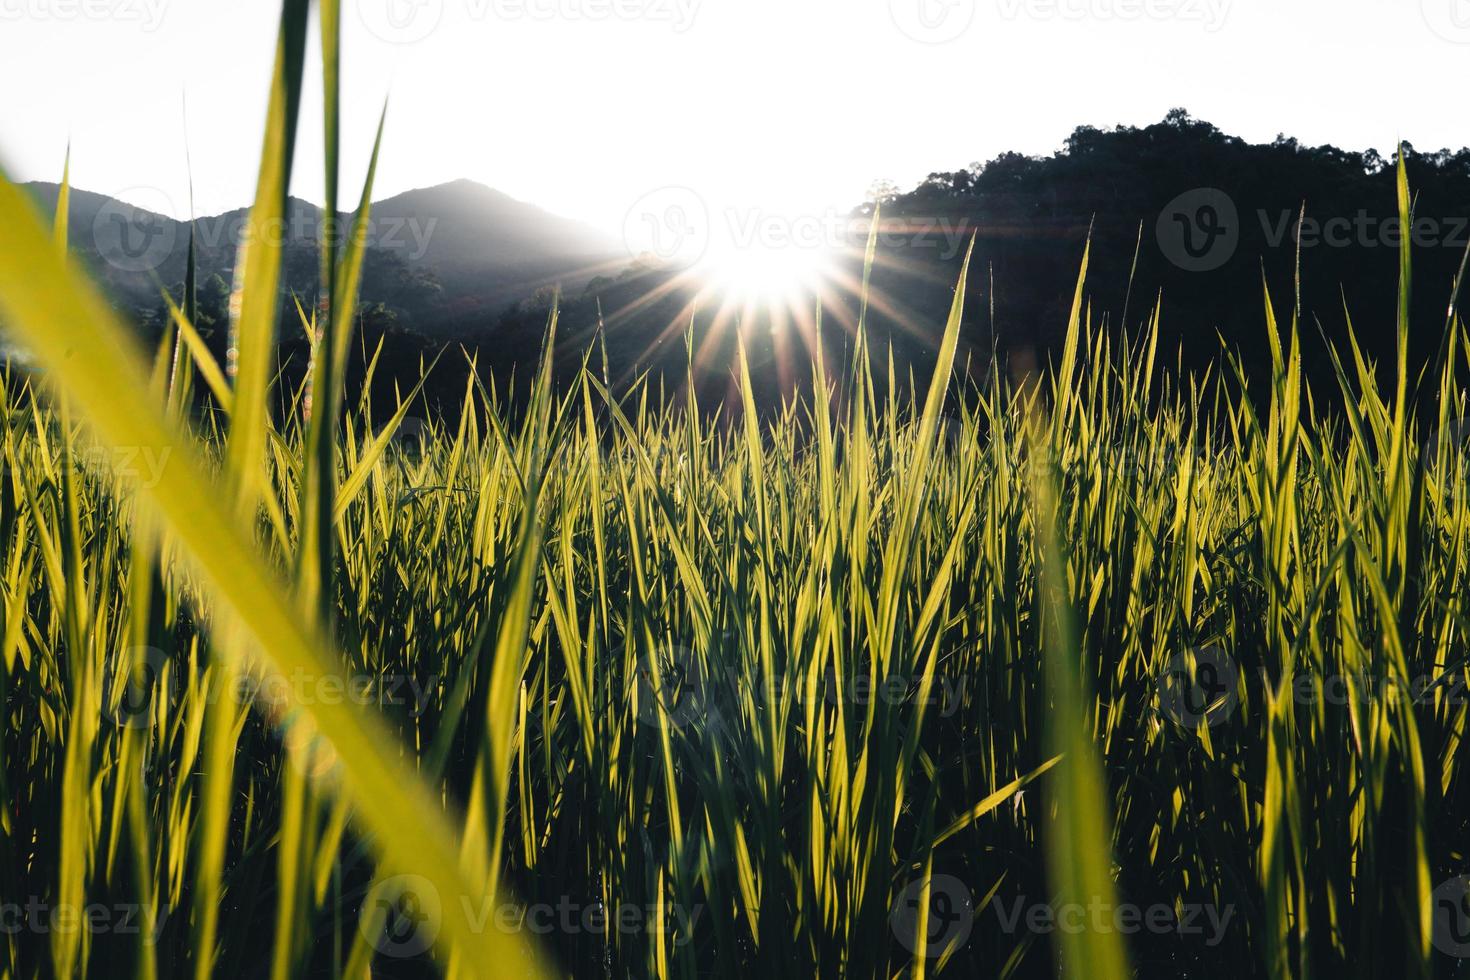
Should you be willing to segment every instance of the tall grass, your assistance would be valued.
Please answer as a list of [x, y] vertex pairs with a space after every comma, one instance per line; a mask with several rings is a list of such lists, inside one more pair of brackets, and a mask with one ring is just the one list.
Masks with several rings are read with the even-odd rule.
[[[813, 336], [812, 396], [761, 419], [740, 352], [738, 405], [663, 398], [645, 383], [616, 398], [589, 368], [564, 388], [553, 385], [554, 316], [529, 404], [515, 411], [472, 377], [456, 420], [425, 419], [405, 438], [414, 392], [386, 420], [342, 391], [372, 173], [351, 235], [324, 256], [325, 303], [301, 314], [317, 345], [303, 391], [271, 391], [279, 248], [257, 235], [246, 258], [237, 371], [227, 378], [196, 337], [188, 289], [156, 354], [145, 357], [15, 186], [0, 180], [0, 314], [44, 366], [41, 375], [0, 374], [0, 578], [5, 618], [0, 640], [0, 912], [0, 972], [7, 976], [353, 975], [816, 976], [1425, 975], [1454, 966], [1433, 921], [1435, 886], [1465, 871], [1467, 794], [1462, 773], [1470, 555], [1463, 377], [1470, 337], [1452, 316], [1434, 376], [1409, 376], [1406, 248], [1392, 391], [1354, 348], [1333, 354], [1341, 390], [1312, 393], [1301, 383], [1298, 315], [1282, 322], [1265, 296], [1262, 331], [1275, 363], [1269, 391], [1251, 391], [1226, 351], [1217, 374], [1199, 379], [1159, 365], [1157, 318], [1134, 340], [1112, 338], [1091, 320], [1081, 271], [1063, 357], [1040, 377], [952, 380], [967, 282], [960, 280], [929, 385], [875, 395], [875, 357], [860, 330], [852, 357], [831, 365]], [[286, 2], [253, 223], [267, 229], [284, 206], [301, 88], [307, 4]], [[329, 196], [336, 199], [338, 6], [322, 2]], [[278, 396], [310, 413], [268, 411]]]

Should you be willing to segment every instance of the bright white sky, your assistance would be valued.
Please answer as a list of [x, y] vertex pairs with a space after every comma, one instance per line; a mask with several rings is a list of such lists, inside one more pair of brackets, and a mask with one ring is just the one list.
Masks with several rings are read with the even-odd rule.
[[[1233, 134], [1264, 141], [1283, 131], [1307, 142], [1387, 150], [1402, 136], [1424, 150], [1470, 142], [1461, 105], [1470, 53], [1470, 0], [433, 0], [346, 0], [344, 203], [356, 198], [381, 100], [393, 96], [377, 197], [465, 176], [617, 234], [630, 205], [670, 183], [693, 187], [707, 201], [795, 214], [857, 204], [875, 177], [910, 186], [932, 170], [956, 169], [1004, 150], [1050, 153], [1076, 125], [1149, 124], [1177, 104]], [[0, 0], [0, 158], [17, 178], [57, 180], [70, 137], [74, 185], [187, 215], [184, 92], [200, 215], [242, 206], [252, 198], [277, 10], [270, 0]], [[293, 191], [319, 203], [321, 195], [319, 82], [312, 76]]]

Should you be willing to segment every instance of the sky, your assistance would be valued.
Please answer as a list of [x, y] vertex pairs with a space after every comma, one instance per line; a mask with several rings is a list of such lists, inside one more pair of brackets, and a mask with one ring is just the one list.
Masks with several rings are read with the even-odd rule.
[[[1470, 143], [1460, 106], [1470, 54], [1470, 0], [456, 0], [344, 0], [343, 201], [357, 198], [381, 105], [390, 102], [377, 197], [464, 177], [618, 234], [648, 198], [692, 193], [708, 207], [803, 215], [847, 210], [880, 178], [907, 189], [932, 171], [957, 169], [1007, 150], [1050, 154], [1077, 125], [1149, 124], [1175, 105], [1253, 142], [1288, 133], [1308, 143], [1388, 150], [1403, 137], [1422, 150]], [[0, 162], [18, 180], [57, 180], [70, 140], [73, 184], [181, 218], [189, 215], [187, 145], [192, 158], [195, 213], [205, 215], [245, 205], [253, 195], [278, 6], [268, 0], [0, 0]], [[319, 60], [312, 56], [292, 193], [320, 203], [322, 187]]]

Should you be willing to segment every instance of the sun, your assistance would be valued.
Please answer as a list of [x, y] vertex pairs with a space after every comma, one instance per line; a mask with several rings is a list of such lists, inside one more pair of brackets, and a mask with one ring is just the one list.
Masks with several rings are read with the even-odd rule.
[[813, 302], [835, 269], [835, 255], [832, 249], [809, 244], [785, 243], [740, 243], [726, 241], [713, 244], [698, 266], [698, 271], [708, 287], [728, 303], [750, 307], [793, 310]]

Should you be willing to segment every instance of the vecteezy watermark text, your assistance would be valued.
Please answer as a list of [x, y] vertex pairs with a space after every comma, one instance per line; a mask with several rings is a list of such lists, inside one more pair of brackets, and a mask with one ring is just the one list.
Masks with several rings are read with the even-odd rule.
[[757, 207], [711, 208], [701, 194], [685, 186], [665, 186], [642, 195], [627, 211], [623, 225], [624, 241], [630, 256], [650, 256], [660, 261], [690, 265], [702, 259], [712, 247], [726, 250], [775, 252], [818, 251], [836, 253], [864, 248], [871, 229], [884, 249], [928, 250], [944, 262], [959, 256], [972, 232], [968, 219], [943, 216], [905, 216], [885, 219], [873, 230], [870, 218], [848, 211], [829, 209], [788, 213]]
[[100, 477], [107, 476], [144, 489], [151, 489], [159, 484], [173, 452], [173, 446], [113, 446], [93, 445], [77, 449], [77, 460], [82, 469]]
[[[1416, 216], [1406, 223], [1395, 215], [1374, 215], [1364, 208], [1351, 215], [1315, 216], [1288, 209], [1257, 208], [1253, 215], [1267, 248], [1299, 247], [1305, 250], [1321, 248], [1399, 248], [1405, 240], [1419, 249], [1447, 248], [1462, 251], [1470, 245], [1470, 216]], [[1249, 220], [1241, 216], [1235, 201], [1222, 189], [1205, 187], [1188, 190], [1174, 198], [1161, 210], [1155, 226], [1156, 239], [1161, 252], [1176, 266], [1189, 272], [1207, 272], [1221, 268], [1236, 255]]]
[[[229, 687], [210, 686], [204, 695], [208, 704], [226, 696], [238, 705], [255, 707], [274, 719], [295, 709], [341, 704], [405, 711], [411, 717], [422, 717], [441, 687], [441, 676], [419, 677], [411, 674], [362, 672], [314, 673], [299, 668], [287, 673], [241, 673]], [[182, 681], [177, 664], [163, 651], [149, 646], [125, 649], [105, 661], [103, 716], [120, 727], [145, 727], [159, 702], [176, 703]]]
[[474, 23], [492, 20], [502, 23], [522, 21], [539, 22], [568, 21], [606, 22], [610, 21], [649, 22], [669, 25], [675, 33], [682, 33], [692, 28], [702, 0], [357, 0], [357, 10], [362, 23], [378, 38], [391, 44], [412, 44], [424, 40], [437, 31], [443, 21], [448, 3], [459, 4], [465, 18]]
[[691, 940], [705, 909], [702, 904], [688, 907], [675, 903], [641, 905], [623, 902], [609, 906], [599, 899], [584, 900], [565, 894], [553, 902], [535, 902], [523, 905], [498, 901], [492, 896], [459, 895], [457, 903], [447, 903], [434, 885], [422, 876], [408, 874], [385, 879], [369, 893], [360, 926], [367, 941], [382, 955], [392, 958], [412, 958], [427, 952], [441, 932], [445, 914], [458, 914], [472, 933], [482, 934], [492, 930], [505, 934], [530, 933], [537, 936], [562, 935], [664, 935], [672, 946], [682, 947]]
[[1206, 32], [1213, 33], [1223, 27], [1233, 0], [999, 0], [1000, 15], [1006, 20], [1015, 20], [1023, 17], [1040, 20], [1055, 19], [1074, 21], [1178, 21], [1202, 24]]
[[15, 936], [22, 934], [43, 935], [70, 935], [74, 934], [136, 936], [149, 945], [157, 943], [165, 918], [150, 907], [134, 903], [91, 903], [83, 905], [68, 903], [54, 903], [34, 895], [22, 902], [0, 900], [0, 935]]
[[[1023, 19], [1038, 21], [1079, 21], [1102, 22], [1171, 21], [1202, 25], [1206, 32], [1212, 33], [1221, 29], [1227, 19], [1233, 0], [998, 0], [996, 11], [1003, 22], [1011, 22]], [[895, 26], [907, 37], [925, 44], [941, 44], [956, 40], [973, 29], [980, 6], [976, 0], [889, 0], [890, 15]]]
[[145, 32], [154, 32], [161, 26], [171, 0], [0, 0], [0, 21], [47, 20], [62, 22], [82, 21], [135, 23]]
[[[118, 199], [108, 200], [94, 216], [92, 228], [93, 247], [105, 262], [125, 272], [151, 272], [173, 259], [182, 260], [190, 236], [205, 251], [232, 250], [260, 241], [281, 245], [296, 243], [312, 246], [327, 240], [342, 248], [353, 231], [352, 218], [334, 222], [330, 231], [321, 213], [301, 209], [293, 210], [288, 216], [268, 221], [253, 221], [248, 211], [195, 219], [186, 223], [176, 219], [172, 200], [157, 188], [135, 187], [119, 192], [146, 205], [141, 207]], [[367, 249], [395, 253], [412, 263], [426, 256], [439, 221], [437, 217], [390, 216], [370, 218], [362, 234]]]
[[1059, 932], [1066, 934], [1099, 933], [1178, 935], [1182, 937], [1202, 937], [1206, 946], [1213, 947], [1221, 944], [1235, 912], [1235, 907], [1185, 903], [1179, 906], [1157, 903], [1146, 906], [1131, 903], [1104, 901], [1096, 897], [1086, 902], [1030, 902], [1025, 895], [1008, 901], [996, 896], [989, 902], [1004, 932], [1013, 935], [1022, 930], [1041, 935]]
[[[1219, 646], [1205, 646], [1171, 656], [1156, 680], [1156, 711], [1190, 731], [1202, 725], [1212, 728], [1227, 721], [1240, 703], [1239, 692], [1244, 672], [1236, 658]], [[1342, 707], [1354, 704], [1413, 703], [1441, 703], [1454, 706], [1470, 703], [1470, 680], [1463, 669], [1401, 677], [1385, 674], [1325, 672], [1303, 669], [1293, 674], [1285, 684], [1286, 695], [1295, 705]], [[1259, 685], [1269, 689], [1279, 688], [1263, 666], [1259, 670]]]

